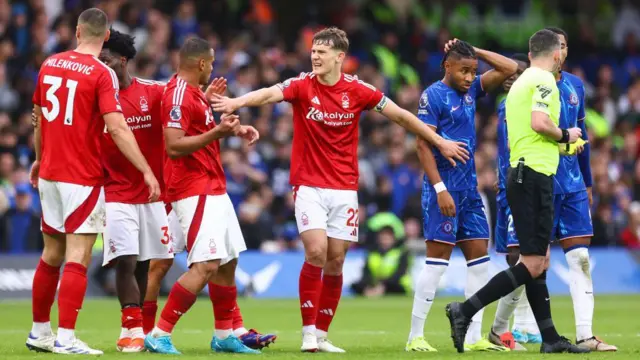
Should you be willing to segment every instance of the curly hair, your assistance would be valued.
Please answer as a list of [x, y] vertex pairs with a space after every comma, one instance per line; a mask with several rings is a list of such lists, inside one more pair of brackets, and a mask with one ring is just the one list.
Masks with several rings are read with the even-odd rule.
[[135, 39], [130, 35], [120, 32], [111, 28], [109, 40], [105, 42], [103, 48], [111, 51], [125, 57], [128, 60], [133, 59], [136, 55], [137, 52], [134, 46]]
[[464, 58], [469, 58], [476, 59], [477, 57], [476, 53], [472, 45], [462, 40], [459, 40], [454, 43], [446, 53], [443, 58], [441, 63], [441, 67], [444, 68], [444, 62], [450, 59], [458, 60]]

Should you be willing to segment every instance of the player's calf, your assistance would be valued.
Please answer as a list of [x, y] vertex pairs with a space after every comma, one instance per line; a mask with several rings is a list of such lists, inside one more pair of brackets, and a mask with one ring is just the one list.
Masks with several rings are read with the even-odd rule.
[[147, 285], [143, 305], [143, 330], [146, 335], [154, 328], [158, 306], [157, 305], [157, 299], [160, 292], [162, 281], [170, 269], [173, 264], [173, 258], [168, 259], [154, 259], [150, 261], [148, 275]]

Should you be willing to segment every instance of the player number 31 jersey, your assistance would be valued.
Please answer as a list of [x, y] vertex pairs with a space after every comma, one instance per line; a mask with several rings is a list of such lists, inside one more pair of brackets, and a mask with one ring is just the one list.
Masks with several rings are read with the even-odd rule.
[[322, 85], [314, 73], [302, 73], [297, 77], [289, 79], [277, 85], [283, 92], [284, 100], [292, 104], [294, 128], [290, 178], [290, 185], [295, 186], [303, 185], [323, 188], [345, 190], [358, 190], [358, 124], [361, 112], [367, 110], [382, 111], [388, 102], [386, 96], [371, 85], [359, 80], [356, 76], [342, 74], [340, 80], [333, 86]]

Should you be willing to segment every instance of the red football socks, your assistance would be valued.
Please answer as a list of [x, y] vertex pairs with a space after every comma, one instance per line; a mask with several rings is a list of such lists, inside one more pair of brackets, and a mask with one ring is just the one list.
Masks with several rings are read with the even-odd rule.
[[170, 292], [167, 302], [164, 307], [157, 325], [160, 330], [171, 333], [175, 325], [183, 314], [187, 312], [196, 301], [197, 295], [192, 293], [187, 290], [178, 282], [176, 282]]
[[322, 268], [314, 266], [306, 262], [305, 262], [301, 270], [299, 280], [299, 297], [303, 326], [316, 325], [316, 319], [320, 297], [322, 290]]
[[317, 316], [316, 329], [327, 332], [335, 314], [339, 303], [342, 291], [343, 279], [342, 274], [336, 276], [324, 274], [322, 281], [322, 291], [319, 304]]
[[234, 286], [222, 286], [209, 282], [209, 294], [213, 307], [215, 321], [214, 328], [220, 330], [227, 330], [234, 329], [233, 322], [234, 308], [238, 306], [236, 304], [237, 294], [237, 288]]
[[83, 302], [87, 287], [86, 267], [78, 263], [67, 263], [64, 268], [61, 279], [58, 299], [59, 317], [59, 328], [74, 330], [79, 312], [82, 307]]
[[244, 328], [244, 325], [242, 315], [236, 298], [235, 306], [234, 309], [232, 313], [232, 325], [234, 330]]
[[142, 309], [138, 306], [132, 306], [130, 307], [126, 307], [121, 310], [122, 315], [121, 320], [122, 324], [122, 328], [131, 329], [138, 328], [142, 328], [143, 324]]
[[56, 292], [60, 275], [60, 267], [51, 266], [41, 259], [35, 271], [32, 288], [32, 306], [33, 322], [41, 323], [50, 321], [50, 314], [51, 308], [55, 299]]
[[147, 334], [152, 331], [155, 324], [155, 320], [158, 307], [157, 301], [144, 301], [142, 310], [143, 328], [143, 333]]

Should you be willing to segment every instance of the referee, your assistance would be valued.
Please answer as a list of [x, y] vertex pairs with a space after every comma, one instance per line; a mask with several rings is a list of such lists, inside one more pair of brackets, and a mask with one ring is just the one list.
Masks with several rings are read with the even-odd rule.
[[560, 37], [548, 30], [540, 30], [529, 39], [529, 57], [532, 65], [513, 83], [506, 100], [506, 114], [509, 143], [511, 151], [510, 159], [511, 167], [507, 188], [507, 199], [512, 211], [516, 233], [520, 243], [521, 261], [514, 266], [497, 274], [481, 289], [463, 303], [449, 303], [445, 309], [450, 320], [453, 341], [458, 352], [463, 352], [465, 335], [473, 315], [482, 308], [508, 294], [520, 286], [525, 284], [527, 296], [543, 339], [541, 353], [558, 353], [562, 352], [581, 353], [590, 351], [574, 345], [557, 333], [551, 317], [549, 294], [546, 282], [546, 270], [548, 266], [549, 244], [553, 222], [553, 176], [556, 172], [559, 161], [558, 143], [574, 143], [581, 135], [580, 128], [562, 129], [558, 127], [560, 111], [559, 91], [553, 73], [561, 70]]

